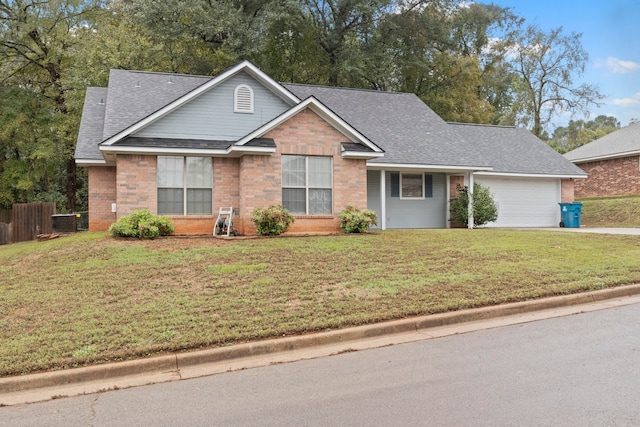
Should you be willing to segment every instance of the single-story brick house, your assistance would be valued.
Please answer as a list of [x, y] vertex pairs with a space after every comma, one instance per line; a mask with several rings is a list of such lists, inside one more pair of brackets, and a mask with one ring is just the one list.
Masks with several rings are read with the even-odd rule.
[[578, 166], [588, 174], [588, 179], [575, 182], [575, 196], [579, 198], [636, 195], [640, 195], [640, 123], [634, 123], [566, 153], [564, 156]]
[[449, 226], [449, 203], [457, 183], [469, 184], [476, 180], [490, 186], [500, 206], [499, 220], [492, 226], [557, 226], [560, 216], [558, 201], [573, 201], [573, 179], [586, 177], [583, 172], [526, 130], [517, 128], [446, 123], [414, 94], [278, 83], [247, 60], [215, 77], [111, 70], [108, 88], [87, 88], [75, 157], [78, 165], [89, 169], [89, 230], [104, 230], [119, 217], [141, 207], [172, 218], [178, 234], [211, 233], [219, 207], [234, 207], [238, 214], [233, 223], [241, 234], [256, 233], [250, 218], [253, 209], [281, 203], [297, 217], [290, 232], [338, 232], [338, 215], [348, 205], [376, 210], [380, 228], [445, 228]]

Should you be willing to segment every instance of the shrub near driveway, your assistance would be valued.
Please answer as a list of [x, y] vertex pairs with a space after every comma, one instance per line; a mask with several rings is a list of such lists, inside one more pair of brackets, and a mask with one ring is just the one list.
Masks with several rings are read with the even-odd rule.
[[0, 375], [11, 375], [147, 356], [167, 351], [179, 351], [357, 325], [384, 320], [604, 288], [640, 282], [640, 237], [484, 229], [473, 229], [393, 231], [352, 235], [294, 238], [263, 238], [247, 240], [224, 240], [209, 238], [162, 238], [151, 241], [114, 239], [103, 233], [86, 233], [46, 242], [27, 242], [0, 247]]

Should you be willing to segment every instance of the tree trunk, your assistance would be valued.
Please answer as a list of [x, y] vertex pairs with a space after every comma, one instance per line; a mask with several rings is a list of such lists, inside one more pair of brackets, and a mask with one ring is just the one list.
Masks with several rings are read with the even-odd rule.
[[72, 213], [76, 211], [76, 192], [77, 188], [76, 175], [76, 168], [75, 159], [72, 158], [67, 160], [67, 210]]

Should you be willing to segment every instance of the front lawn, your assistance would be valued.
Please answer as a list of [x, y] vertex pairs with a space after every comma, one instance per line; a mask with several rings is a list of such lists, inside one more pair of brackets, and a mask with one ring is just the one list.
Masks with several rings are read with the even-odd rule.
[[46, 242], [19, 243], [0, 247], [0, 375], [4, 376], [148, 356], [166, 351], [180, 351], [351, 326], [385, 320], [598, 289], [640, 282], [640, 237], [553, 232], [461, 229], [392, 231], [361, 235], [267, 238], [244, 240], [219, 240], [211, 238], [169, 238], [150, 241], [115, 239], [103, 233], [85, 233]]

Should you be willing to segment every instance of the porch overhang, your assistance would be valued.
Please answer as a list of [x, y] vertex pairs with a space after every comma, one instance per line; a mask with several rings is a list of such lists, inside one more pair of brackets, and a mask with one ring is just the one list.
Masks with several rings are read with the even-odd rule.
[[367, 162], [367, 169], [372, 170], [385, 170], [389, 171], [396, 170], [412, 170], [429, 171], [445, 173], [467, 173], [471, 172], [473, 173], [485, 171], [489, 172], [493, 170], [493, 167], [489, 166], [468, 166], [446, 165], [420, 164], [389, 163], [373, 162]]

